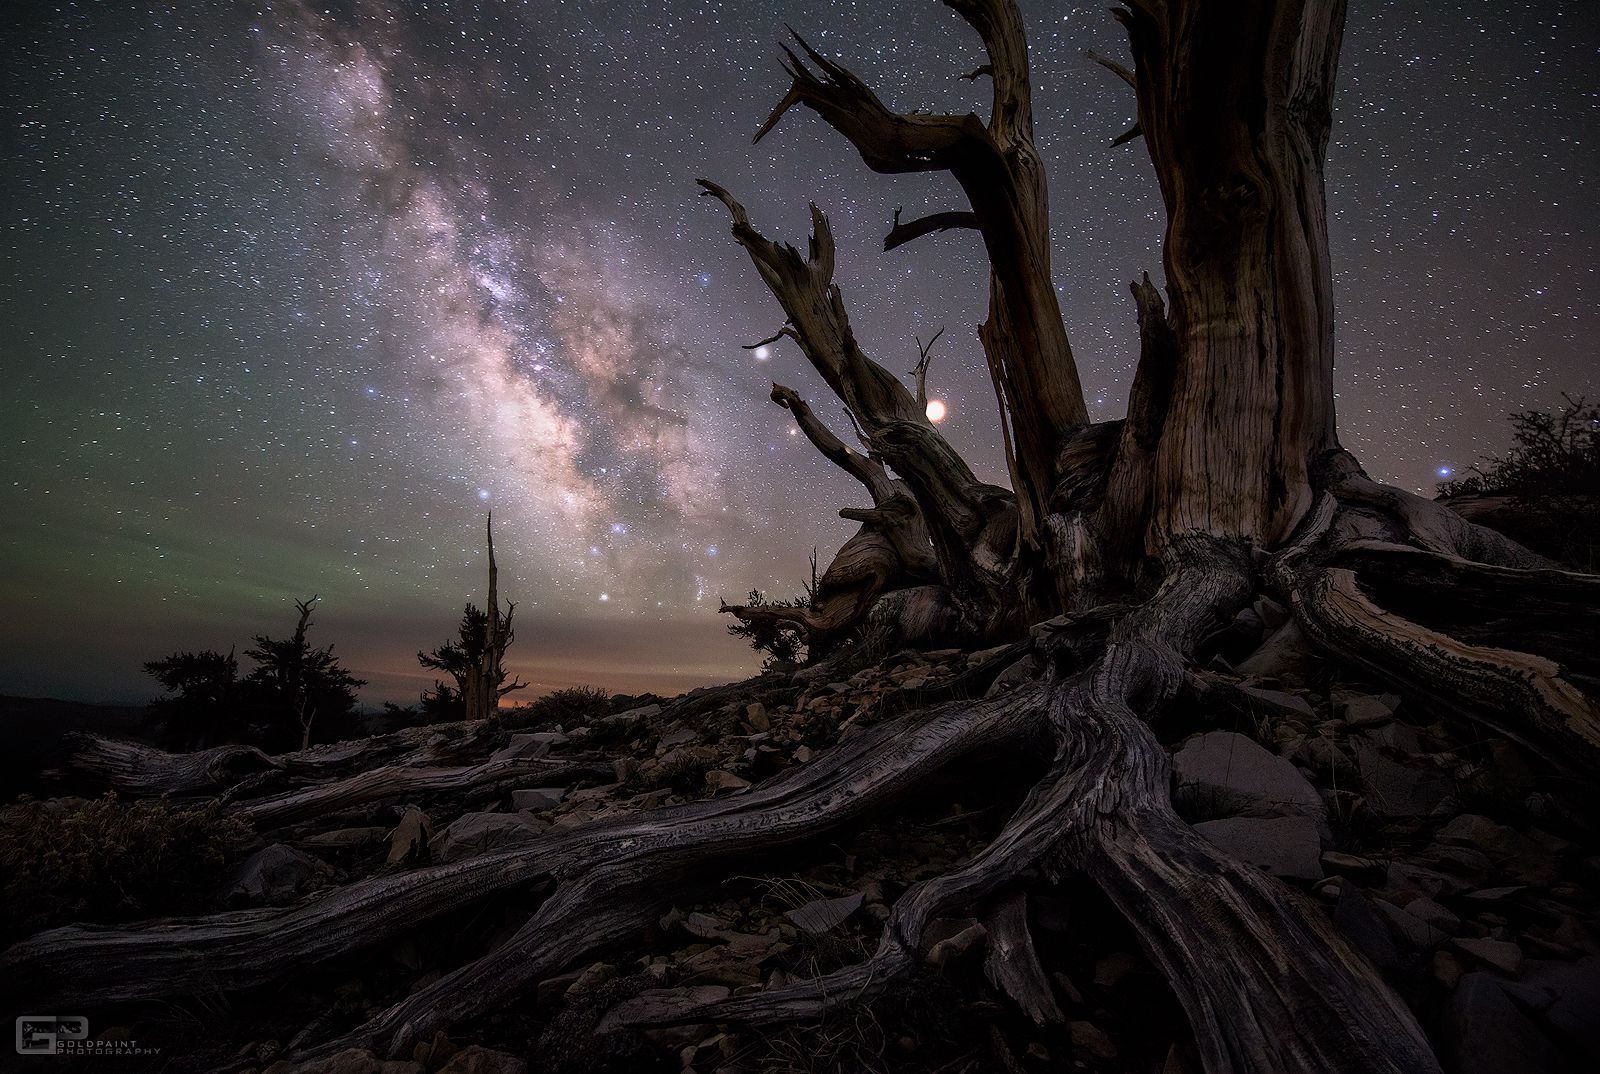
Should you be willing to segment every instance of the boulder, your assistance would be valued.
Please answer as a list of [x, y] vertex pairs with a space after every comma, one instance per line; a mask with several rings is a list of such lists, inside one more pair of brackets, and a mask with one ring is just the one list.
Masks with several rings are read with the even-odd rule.
[[1499, 981], [1500, 986], [1559, 1040], [1565, 1041], [1588, 1061], [1591, 1069], [1600, 1069], [1600, 958], [1588, 957], [1574, 963], [1547, 961], [1528, 961], [1522, 980], [1515, 982]]
[[1514, 1003], [1497, 978], [1483, 971], [1463, 975], [1445, 1010], [1440, 1039], [1454, 1048], [1455, 1056], [1454, 1069], [1460, 1074], [1508, 1074], [1512, 1072], [1548, 1072], [1568, 1069], [1556, 1046], [1539, 1026]]
[[327, 863], [282, 843], [276, 843], [252, 854], [237, 866], [231, 875], [225, 897], [230, 905], [282, 905], [293, 901], [306, 891], [332, 876], [334, 869]]
[[1172, 760], [1177, 784], [1173, 803], [1186, 818], [1203, 820], [1234, 816], [1265, 817], [1299, 816], [1313, 818], [1319, 825], [1325, 823], [1326, 807], [1319, 793], [1290, 762], [1271, 753], [1246, 736], [1232, 732], [1218, 731], [1195, 736], [1186, 741]]
[[1515, 976], [1520, 972], [1523, 960], [1523, 952], [1515, 942], [1485, 938], [1459, 938], [1454, 941], [1455, 947], [1483, 963], [1508, 975]]
[[453, 821], [440, 835], [432, 846], [435, 861], [450, 862], [477, 855], [495, 849], [529, 842], [537, 838], [546, 830], [545, 826], [519, 813], [480, 813], [467, 813]]
[[1195, 825], [1195, 830], [1227, 854], [1279, 877], [1306, 880], [1322, 879], [1321, 840], [1317, 825], [1311, 818], [1302, 816], [1279, 817], [1236, 817], [1202, 822]]

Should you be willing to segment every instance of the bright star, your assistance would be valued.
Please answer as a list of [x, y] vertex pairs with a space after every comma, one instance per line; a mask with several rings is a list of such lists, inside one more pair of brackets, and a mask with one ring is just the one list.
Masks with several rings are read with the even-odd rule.
[[930, 422], [939, 423], [946, 419], [948, 411], [946, 404], [941, 399], [930, 399], [926, 407], [926, 416]]

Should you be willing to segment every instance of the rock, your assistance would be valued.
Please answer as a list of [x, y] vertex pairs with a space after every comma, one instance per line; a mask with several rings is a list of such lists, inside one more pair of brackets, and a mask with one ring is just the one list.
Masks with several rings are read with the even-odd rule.
[[526, 1074], [527, 1065], [524, 1061], [506, 1053], [492, 1050], [476, 1044], [470, 1045], [455, 1053], [446, 1064], [438, 1070], [436, 1074]]
[[865, 901], [864, 893], [857, 893], [837, 898], [814, 900], [787, 912], [784, 916], [805, 934], [816, 936], [826, 934], [841, 925], [862, 908]]
[[1399, 957], [1388, 925], [1373, 903], [1352, 884], [1345, 881], [1341, 886], [1332, 914], [1334, 927], [1380, 969], [1391, 969], [1398, 965]]
[[693, 729], [683, 728], [661, 736], [657, 744], [656, 753], [658, 757], [664, 756], [676, 747], [683, 746], [696, 741], [700, 735]]
[[1460, 878], [1436, 869], [1401, 861], [1393, 861], [1389, 864], [1387, 877], [1384, 886], [1394, 892], [1408, 891], [1433, 896], [1444, 895], [1458, 895], [1472, 887]]
[[1446, 990], [1452, 990], [1456, 988], [1463, 974], [1463, 970], [1459, 960], [1447, 950], [1439, 949], [1433, 952], [1429, 969], [1434, 979]]
[[1359, 694], [1353, 694], [1337, 699], [1337, 710], [1342, 720], [1353, 726], [1359, 727], [1372, 726], [1389, 722], [1393, 717], [1399, 700], [1392, 695], [1383, 695], [1379, 696]]
[[722, 770], [713, 770], [707, 772], [705, 776], [706, 785], [713, 793], [742, 790], [751, 786], [750, 782], [732, 773]]
[[477, 855], [498, 848], [532, 842], [546, 830], [545, 826], [519, 813], [480, 813], [467, 813], [453, 821], [435, 841], [433, 852], [436, 862], [450, 862]]
[[1097, 961], [1094, 969], [1093, 982], [1096, 987], [1103, 989], [1113, 989], [1139, 967], [1139, 961], [1131, 952], [1119, 951], [1105, 956]]
[[518, 811], [538, 812], [556, 808], [566, 797], [568, 792], [566, 788], [550, 787], [515, 789], [511, 794], [513, 806]]
[[1327, 873], [1345, 876], [1369, 886], [1381, 884], [1387, 875], [1388, 867], [1386, 863], [1378, 860], [1337, 851], [1326, 851], [1321, 856], [1321, 864]]
[[1437, 834], [1440, 842], [1474, 849], [1483, 853], [1515, 879], [1537, 886], [1549, 885], [1558, 877], [1556, 854], [1549, 848], [1507, 826], [1476, 814], [1464, 814], [1455, 818]]
[[1393, 818], [1428, 816], [1453, 793], [1453, 782], [1437, 769], [1407, 766], [1386, 756], [1378, 745], [1363, 735], [1352, 740], [1358, 770], [1367, 788], [1369, 806], [1378, 814]]
[[568, 736], [560, 732], [512, 733], [507, 746], [491, 755], [491, 760], [528, 759], [536, 759], [548, 755], [553, 748], [569, 741]]
[[746, 711], [746, 719], [752, 729], [758, 732], [770, 731], [771, 721], [764, 705], [759, 702], [748, 704]]
[[1325, 806], [1318, 792], [1290, 762], [1272, 754], [1252, 740], [1238, 733], [1218, 731], [1195, 736], [1186, 741], [1172, 760], [1177, 783], [1173, 803], [1186, 818], [1205, 820], [1231, 816], [1268, 817], [1301, 816], [1325, 822]]
[[1446, 942], [1450, 938], [1447, 934], [1400, 907], [1386, 900], [1378, 899], [1375, 903], [1376, 908], [1386, 917], [1396, 937], [1413, 949], [1423, 951], [1431, 950]]
[[1303, 816], [1280, 817], [1238, 817], [1197, 823], [1194, 829], [1220, 849], [1241, 861], [1257, 866], [1276, 876], [1295, 879], [1316, 880], [1323, 876], [1320, 863], [1321, 841], [1315, 821]]
[[282, 843], [276, 843], [252, 854], [236, 867], [230, 879], [225, 898], [232, 905], [282, 905], [293, 901], [320, 881], [331, 877], [334, 871], [327, 863]]
[[609, 963], [599, 961], [588, 966], [577, 976], [567, 988], [565, 994], [569, 997], [575, 997], [594, 990], [617, 977], [616, 967]]
[[1523, 952], [1517, 944], [1509, 941], [1491, 939], [1457, 938], [1454, 942], [1455, 947], [1482, 962], [1511, 976], [1516, 976], [1522, 968]]
[[1454, 935], [1461, 930], [1461, 922], [1458, 916], [1447, 908], [1430, 898], [1424, 896], [1413, 900], [1405, 905], [1404, 910], [1415, 918], [1446, 934]]
[[427, 854], [433, 828], [426, 814], [414, 806], [406, 806], [398, 825], [387, 834], [390, 845], [386, 860], [390, 864], [422, 860]]
[[1240, 685], [1237, 689], [1260, 705], [1272, 710], [1302, 717], [1308, 721], [1316, 719], [1316, 713], [1305, 699], [1297, 694], [1245, 685]]
[[1039, 662], [1034, 655], [1028, 654], [1008, 665], [995, 679], [985, 693], [986, 697], [1009, 691], [1038, 675]]
[[952, 962], [973, 949], [986, 937], [987, 931], [982, 924], [973, 921], [962, 930], [947, 938], [939, 940], [930, 947], [926, 956], [926, 960], [930, 966], [937, 968]]
[[1537, 1020], [1558, 1039], [1568, 1042], [1589, 1060], [1593, 1069], [1600, 1064], [1600, 982], [1600, 958], [1588, 957], [1574, 963], [1548, 961], [1528, 962], [1521, 982], [1497, 982], [1519, 1005], [1533, 1013]]
[[380, 826], [344, 828], [308, 835], [298, 840], [299, 844], [306, 847], [341, 849], [378, 843], [383, 841], [387, 833], [386, 829]]
[[1253, 653], [1237, 665], [1236, 670], [1239, 674], [1256, 678], [1271, 679], [1287, 685], [1302, 685], [1306, 680], [1312, 654], [1310, 646], [1296, 623], [1291, 620], [1280, 627]]
[[1472, 972], [1462, 977], [1447, 1006], [1439, 1039], [1453, 1046], [1457, 1074], [1508, 1074], [1512, 1072], [1541, 1072], [1560, 1071], [1566, 1068], [1557, 1048], [1539, 1026], [1519, 1009], [1496, 978], [1485, 972]]
[[1102, 1062], [1109, 1062], [1118, 1058], [1118, 1050], [1107, 1034], [1092, 1023], [1085, 1021], [1073, 1021], [1068, 1023], [1068, 1029], [1074, 1049], [1082, 1052]]

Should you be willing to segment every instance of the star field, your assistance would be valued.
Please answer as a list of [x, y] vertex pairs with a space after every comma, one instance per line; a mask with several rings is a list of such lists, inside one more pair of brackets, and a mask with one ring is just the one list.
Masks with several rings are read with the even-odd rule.
[[[797, 589], [813, 544], [824, 560], [855, 528], [834, 513], [862, 495], [817, 455], [766, 396], [773, 379], [796, 388], [840, 428], [845, 419], [788, 341], [749, 351], [782, 317], [694, 179], [708, 175], [739, 195], [768, 235], [803, 240], [809, 199], [831, 215], [840, 245], [839, 279], [866, 349], [900, 371], [942, 325], [929, 387], [950, 409], [942, 428], [985, 479], [1004, 480], [993, 402], [975, 332], [986, 302], [986, 268], [974, 236], [959, 231], [882, 253], [891, 216], [963, 207], [946, 176], [875, 177], [817, 117], [796, 109], [757, 147], [749, 138], [786, 86], [775, 56], [785, 22], [845, 61], [897, 109], [984, 110], [987, 87], [955, 77], [975, 66], [977, 39], [940, 4], [796, 0], [351, 3], [22, 4], [1, 37], [0, 324], [5, 324], [0, 553], [7, 663], [0, 692], [140, 700], [150, 692], [138, 664], [176, 648], [224, 647], [288, 625], [291, 596], [322, 596], [316, 634], [373, 684], [367, 698], [407, 701], [424, 682], [411, 655], [444, 639], [466, 599], [482, 599], [482, 515], [493, 510], [504, 594], [518, 601], [513, 667], [541, 687], [586, 681], [620, 689], [680, 689], [753, 670], [757, 658], [722, 632], [717, 597]], [[1505, 443], [1504, 412], [1556, 404], [1562, 391], [1596, 395], [1600, 12], [1591, 5], [1354, 3], [1345, 37], [1328, 174], [1336, 294], [1340, 435], [1375, 476], [1418, 491]], [[1106, 148], [1133, 114], [1129, 90], [1081, 54], [1125, 51], [1103, 6], [1023, 2], [1030, 30], [1038, 139], [1051, 178], [1055, 279], [1094, 417], [1121, 415], [1136, 349], [1128, 279], [1160, 268], [1161, 203], [1142, 144]]]

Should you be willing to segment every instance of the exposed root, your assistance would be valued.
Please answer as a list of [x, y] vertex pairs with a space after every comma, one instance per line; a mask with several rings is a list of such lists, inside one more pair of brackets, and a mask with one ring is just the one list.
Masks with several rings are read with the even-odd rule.
[[444, 767], [385, 766], [327, 784], [304, 788], [233, 805], [227, 812], [250, 820], [258, 829], [288, 825], [362, 805], [412, 794], [452, 792], [482, 795], [534, 778], [547, 783], [562, 783], [581, 777], [610, 777], [614, 768], [607, 762], [539, 758], [505, 758], [468, 766]]

